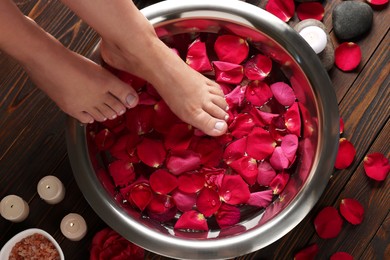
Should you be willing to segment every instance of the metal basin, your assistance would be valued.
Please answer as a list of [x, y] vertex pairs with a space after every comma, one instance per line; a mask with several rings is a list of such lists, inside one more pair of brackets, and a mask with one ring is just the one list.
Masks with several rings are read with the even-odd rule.
[[318, 200], [326, 186], [333, 169], [339, 138], [339, 118], [337, 101], [329, 77], [318, 58], [309, 46], [296, 32], [283, 22], [265, 11], [252, 5], [238, 1], [213, 1], [195, 0], [191, 1], [169, 0], [146, 8], [142, 11], [155, 27], [160, 39], [167, 40], [176, 34], [204, 32], [216, 33], [226, 31], [246, 38], [263, 53], [269, 56], [279, 65], [284, 76], [288, 78], [301, 105], [303, 128], [302, 138], [299, 144], [300, 157], [295, 171], [292, 175], [288, 184], [279, 197], [265, 210], [253, 212], [242, 212], [242, 221], [235, 226], [221, 230], [211, 230], [207, 232], [174, 232], [172, 228], [153, 221], [134, 210], [124, 207], [114, 199], [113, 194], [96, 175], [100, 165], [86, 138], [86, 128], [73, 119], [68, 119], [67, 132], [67, 141], [69, 154], [75, 178], [87, 201], [104, 221], [127, 239], [155, 253], [175, 258], [192, 259], [214, 259], [231, 258], [263, 248], [282, 237], [296, 226], [308, 213]]

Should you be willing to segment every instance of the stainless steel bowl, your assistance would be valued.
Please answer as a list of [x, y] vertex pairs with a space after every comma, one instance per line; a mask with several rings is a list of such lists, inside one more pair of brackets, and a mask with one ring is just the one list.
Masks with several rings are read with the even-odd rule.
[[96, 174], [100, 166], [93, 153], [93, 149], [89, 149], [86, 137], [86, 128], [73, 119], [69, 119], [67, 127], [67, 141], [69, 154], [75, 178], [86, 199], [103, 220], [127, 239], [155, 253], [175, 258], [194, 259], [215, 259], [230, 258], [249, 253], [267, 246], [282, 237], [296, 226], [309, 212], [322, 194], [332, 172], [339, 139], [339, 118], [337, 101], [329, 77], [315, 53], [297, 33], [282, 21], [265, 11], [250, 4], [233, 0], [216, 1], [194, 0], [168, 0], [141, 10], [155, 27], [158, 34], [162, 39], [167, 40], [174, 35], [182, 33], [209, 32], [219, 33], [220, 29], [249, 39], [253, 45], [279, 63], [285, 76], [289, 79], [302, 106], [303, 111], [302, 116], [304, 127], [303, 137], [299, 145], [301, 153], [298, 165], [287, 186], [280, 196], [265, 211], [253, 212], [243, 212], [243, 221], [232, 227], [221, 230], [212, 230], [207, 233], [197, 232], [173, 232], [173, 229], [155, 222], [130, 209], [124, 207], [113, 198], [112, 193], [99, 179]]

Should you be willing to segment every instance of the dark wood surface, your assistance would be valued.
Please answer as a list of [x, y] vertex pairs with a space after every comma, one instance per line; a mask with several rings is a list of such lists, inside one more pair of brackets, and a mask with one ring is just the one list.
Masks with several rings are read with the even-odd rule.
[[[369, 33], [355, 41], [360, 45], [363, 58], [359, 67], [352, 72], [345, 73], [335, 68], [329, 71], [338, 100], [340, 113], [345, 122], [345, 137], [355, 145], [357, 153], [353, 164], [346, 170], [335, 171], [325, 191], [317, 204], [306, 218], [282, 239], [259, 251], [235, 259], [292, 259], [294, 254], [302, 248], [313, 243], [318, 243], [320, 251], [317, 259], [328, 259], [331, 254], [338, 251], [344, 251], [353, 255], [355, 259], [390, 259], [390, 192], [389, 177], [383, 182], [374, 182], [365, 176], [362, 162], [365, 155], [372, 152], [382, 152], [389, 158], [390, 122], [390, 93], [389, 82], [390, 62], [389, 47], [390, 7], [380, 10], [375, 10], [373, 27]], [[54, 103], [35, 87], [21, 67], [13, 60], [0, 52], [0, 199], [9, 194], [14, 194], [20, 196], [27, 201], [30, 207], [30, 214], [26, 220], [18, 224], [14, 224], [0, 217], [0, 248], [16, 233], [27, 228], [36, 227], [46, 230], [60, 243], [67, 259], [88, 259], [91, 240], [95, 233], [106, 226], [86, 202], [75, 182], [67, 155], [64, 133], [66, 116], [56, 107]], [[15, 0], [21, 10], [69, 48], [84, 55], [89, 52], [98, 39], [96, 33], [57, 0]], [[365, 208], [365, 218], [361, 225], [355, 226], [345, 223], [339, 237], [328, 240], [319, 239], [314, 230], [313, 223], [314, 216], [324, 207], [332, 205], [338, 207], [340, 200], [347, 197], [359, 200]], [[45, 175], [57, 175], [66, 187], [66, 197], [59, 205], [50, 205], [41, 200], [36, 191], [36, 184]], [[62, 235], [59, 228], [61, 219], [70, 212], [79, 213], [87, 220], [89, 231], [84, 239], [78, 242], [72, 242]], [[324, 20], [335, 46], [341, 43], [333, 35], [331, 11], [341, 0], [323, 1], [326, 9]], [[146, 259], [168, 259], [151, 253], [147, 253]], [[138, 6], [141, 7], [156, 1], [137, 1]], [[264, 1], [251, 0], [252, 4], [262, 6]], [[290, 24], [294, 24], [295, 18]]]

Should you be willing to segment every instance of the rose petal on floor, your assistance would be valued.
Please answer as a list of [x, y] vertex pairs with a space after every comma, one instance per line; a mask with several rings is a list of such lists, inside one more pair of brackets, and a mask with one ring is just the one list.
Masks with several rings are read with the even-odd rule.
[[353, 256], [346, 252], [337, 252], [333, 254], [332, 254], [329, 259], [330, 260], [354, 260]]
[[265, 9], [269, 12], [273, 14], [283, 21], [287, 22], [294, 16], [295, 10], [295, 5], [293, 0], [269, 0], [266, 5]]
[[320, 21], [323, 19], [325, 12], [324, 6], [321, 3], [317, 2], [305, 2], [301, 3], [297, 6], [296, 11], [297, 15], [300, 20], [311, 19], [315, 19]]
[[329, 206], [322, 209], [317, 215], [314, 220], [314, 226], [316, 231], [320, 238], [327, 239], [329, 239], [337, 237], [341, 230], [342, 229], [343, 221], [339, 213], [336, 208], [332, 207]]
[[359, 45], [353, 42], [345, 42], [341, 44], [335, 49], [335, 65], [341, 70], [346, 72], [351, 71], [358, 67], [361, 61], [362, 55]]
[[297, 253], [294, 256], [294, 260], [314, 260], [317, 255], [319, 251], [319, 248], [317, 244], [315, 243], [313, 244], [308, 246], [302, 249]]
[[355, 199], [347, 198], [345, 198], [341, 200], [339, 208], [341, 215], [350, 223], [354, 225], [357, 225], [362, 223], [364, 216], [364, 209], [360, 202]]
[[216, 40], [214, 45], [214, 49], [220, 61], [228, 62], [236, 64], [239, 64], [247, 58], [249, 51], [249, 46], [246, 40], [238, 36], [232, 35], [220, 35]]
[[388, 174], [390, 170], [390, 166], [389, 159], [385, 157], [382, 153], [377, 152], [366, 155], [363, 161], [363, 164], [365, 172], [368, 177], [377, 181], [382, 181], [386, 179]]
[[340, 126], [340, 132], [339, 130], [341, 136], [344, 132], [344, 122], [341, 116], [340, 118], [340, 122], [339, 120]]
[[340, 138], [338, 152], [336, 156], [335, 167], [337, 169], [345, 169], [349, 167], [352, 163], [355, 157], [356, 153], [356, 152], [355, 148], [352, 143], [345, 138]]
[[208, 227], [206, 219], [203, 214], [195, 210], [191, 210], [186, 212], [185, 212], [181, 215], [177, 221], [174, 226], [175, 229], [179, 229], [188, 230], [188, 229], [197, 230], [208, 231]]

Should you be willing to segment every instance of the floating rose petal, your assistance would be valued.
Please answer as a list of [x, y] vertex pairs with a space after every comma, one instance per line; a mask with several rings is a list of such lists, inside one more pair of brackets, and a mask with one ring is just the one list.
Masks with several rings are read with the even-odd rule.
[[250, 205], [263, 208], [267, 207], [271, 202], [273, 197], [273, 191], [271, 190], [263, 190], [265, 191], [253, 192], [251, 193], [248, 201], [247, 204]]
[[146, 138], [142, 138], [144, 139], [137, 145], [137, 154], [140, 160], [147, 165], [151, 167], [157, 168], [162, 165], [165, 159], [166, 155], [166, 151], [162, 142], [163, 141], [152, 139]]
[[290, 178], [290, 175], [286, 173], [282, 172], [280, 174], [279, 172], [271, 182], [269, 186], [273, 191], [274, 194], [280, 194], [284, 189], [288, 182]]
[[268, 57], [264, 55], [260, 54], [257, 54], [247, 61], [244, 66], [244, 72], [246, 77], [250, 80], [262, 80], [268, 76], [272, 69], [272, 60]]
[[297, 15], [300, 20], [311, 19], [315, 19], [320, 21], [323, 19], [325, 11], [323, 6], [321, 3], [317, 2], [303, 2], [297, 6], [296, 11]]
[[338, 252], [334, 253], [334, 254], [330, 256], [329, 260], [354, 260], [353, 256], [345, 252]]
[[296, 135], [288, 134], [282, 138], [281, 147], [282, 151], [289, 161], [291, 163], [295, 160], [296, 154], [298, 147], [298, 138]]
[[340, 127], [340, 134], [341, 136], [344, 132], [344, 122], [342, 118], [340, 116], [340, 123], [339, 121]]
[[260, 123], [258, 123], [259, 126], [266, 125], [270, 125], [273, 118], [279, 116], [278, 114], [271, 113], [262, 111], [258, 109], [255, 107], [253, 107], [250, 112], [253, 118], [259, 118]]
[[230, 227], [236, 224], [240, 221], [241, 213], [240, 215], [240, 210], [235, 206], [230, 205], [225, 203], [223, 203], [218, 210], [215, 215], [216, 220], [220, 228], [225, 228]]
[[153, 197], [153, 194], [151, 189], [149, 185], [144, 183], [142, 183], [134, 186], [130, 191], [129, 195], [129, 199], [136, 207], [142, 211], [148, 206]]
[[177, 211], [177, 209], [174, 201], [172, 197], [167, 195], [163, 195], [155, 194], [149, 204], [147, 208], [148, 213], [149, 217], [157, 221], [161, 222], [165, 222], [171, 220], [176, 215]]
[[190, 67], [199, 72], [204, 72], [213, 70], [209, 59], [207, 55], [206, 46], [206, 44], [198, 39], [196, 39], [188, 48], [188, 50], [186, 58], [186, 62]]
[[352, 143], [345, 138], [341, 138], [339, 142], [339, 146], [337, 156], [336, 155], [335, 168], [338, 169], [345, 169], [351, 165], [355, 157], [356, 153], [355, 147], [354, 147]]
[[248, 136], [247, 139], [247, 150], [248, 155], [258, 160], [262, 160], [264, 159], [273, 153], [275, 148], [276, 144], [275, 140], [271, 137], [270, 133], [262, 128], [258, 127], [255, 127]]
[[210, 167], [215, 167], [219, 165], [224, 151], [223, 148], [219, 142], [214, 138], [205, 137], [203, 138], [196, 138], [192, 139], [194, 140], [191, 144], [191, 148], [192, 150], [200, 155], [201, 163], [203, 166]]
[[163, 133], [167, 133], [170, 129], [173, 124], [181, 122], [181, 120], [173, 113], [165, 102], [164, 100], [160, 100], [154, 107], [155, 112], [155, 116], [153, 119], [153, 128], [158, 132]]
[[160, 100], [151, 95], [147, 92], [143, 91], [138, 94], [139, 98], [138, 105], [154, 105]]
[[264, 105], [267, 101], [271, 99], [273, 95], [269, 87], [265, 82], [256, 80], [257, 81], [254, 81], [250, 82], [246, 89], [245, 96], [246, 98], [252, 105], [260, 107], [260, 106]]
[[283, 115], [279, 115], [272, 118], [271, 123], [269, 126], [269, 131], [273, 139], [279, 142], [281, 142], [282, 138], [287, 134], [287, 130], [286, 121]]
[[238, 106], [238, 107], [241, 106], [245, 97], [246, 90], [247, 86], [241, 86], [239, 85], [233, 89], [230, 93], [225, 96], [226, 100], [229, 105], [229, 108], [232, 108]]
[[174, 190], [178, 185], [178, 181], [177, 178], [165, 170], [161, 169], [154, 171], [150, 176], [149, 181], [150, 181], [150, 185], [153, 191], [159, 194], [167, 194]]
[[183, 174], [178, 177], [178, 189], [181, 191], [188, 193], [195, 193], [199, 191], [203, 188], [205, 184], [205, 180], [204, 176], [198, 173], [194, 172], [195, 173], [187, 173]]
[[275, 178], [276, 174], [275, 170], [274, 170], [269, 162], [265, 161], [261, 161], [258, 166], [258, 172], [257, 183], [262, 186], [269, 186], [272, 180]]
[[294, 92], [292, 88], [287, 84], [283, 82], [277, 82], [270, 85], [270, 88], [275, 98], [281, 105], [286, 106], [292, 106], [295, 101], [296, 97]]
[[286, 112], [284, 116], [285, 122], [286, 127], [289, 133], [293, 134], [299, 137], [301, 136], [301, 120], [300, 115], [298, 102], [294, 102], [294, 103]]
[[222, 90], [224, 94], [225, 95], [229, 94], [232, 90], [234, 87], [234, 85], [227, 84], [223, 83], [219, 83], [219, 85]]
[[146, 83], [147, 82], [143, 79], [131, 74], [124, 71], [117, 71], [116, 74], [116, 76], [124, 82], [131, 86], [137, 91], [141, 90], [145, 85]]
[[135, 177], [135, 173], [134, 169], [133, 164], [127, 161], [120, 160], [116, 160], [109, 164], [108, 168], [109, 172], [113, 179], [116, 186], [123, 186], [127, 185], [133, 181], [134, 181]]
[[104, 129], [103, 129], [96, 134], [94, 138], [96, 146], [100, 151], [108, 150], [115, 142], [116, 137], [115, 136], [111, 131], [106, 128]]
[[232, 136], [236, 138], [241, 138], [249, 134], [252, 130], [255, 125], [255, 123], [251, 115], [246, 113], [242, 113], [237, 116], [229, 126], [229, 130], [230, 130]]
[[333, 207], [325, 207], [318, 213], [314, 220], [314, 226], [316, 231], [319, 236], [320, 237], [324, 239], [329, 239], [337, 237], [341, 230], [342, 229], [343, 221], [338, 211]]
[[219, 194], [221, 198], [221, 200], [227, 203], [227, 204], [234, 205], [243, 204], [247, 202], [250, 196], [250, 193], [249, 188], [245, 181], [243, 180], [241, 176], [237, 175], [224, 175], [222, 180], [221, 185], [219, 188]]
[[360, 47], [356, 43], [350, 42], [345, 42], [341, 44], [335, 49], [335, 65], [340, 69], [343, 71], [351, 71], [358, 67], [361, 61], [362, 56]]
[[236, 172], [250, 185], [251, 185], [255, 184], [258, 175], [257, 162], [256, 160], [247, 156], [245, 156], [241, 158], [230, 163], [229, 166]]
[[177, 190], [175, 190], [172, 194], [172, 196], [178, 209], [179, 210], [183, 212], [189, 211], [192, 210], [194, 205], [196, 204], [197, 194], [193, 193], [187, 193]]
[[233, 84], [238, 84], [242, 81], [244, 74], [242, 65], [235, 64], [227, 62], [219, 61], [215, 61], [214, 60], [213, 65], [215, 72], [215, 79], [217, 82]]
[[220, 35], [216, 40], [214, 45], [214, 49], [217, 55], [219, 60], [230, 63], [239, 64], [247, 58], [249, 50], [249, 46], [246, 40], [240, 37], [233, 35]]
[[289, 168], [290, 162], [289, 160], [284, 153], [282, 148], [279, 146], [275, 148], [270, 158], [270, 163], [275, 170], [281, 170]]
[[305, 248], [304, 248], [294, 255], [294, 260], [314, 260], [319, 251], [319, 248], [317, 244], [315, 243], [311, 245]]
[[283, 21], [288, 22], [294, 14], [295, 10], [295, 5], [293, 0], [269, 0], [266, 5], [265, 9], [269, 12], [273, 14]]
[[140, 135], [150, 132], [153, 128], [153, 119], [155, 116], [155, 111], [154, 111], [152, 106], [144, 105], [139, 105], [135, 107], [128, 110], [125, 115], [126, 115], [126, 125], [130, 132]]
[[221, 187], [223, 178], [226, 173], [226, 169], [221, 169], [223, 168], [217, 169], [209, 169], [203, 168], [202, 167], [201, 172], [204, 176], [205, 180], [205, 186], [210, 188], [217, 189], [220, 187]]
[[218, 192], [213, 189], [207, 188], [203, 188], [199, 193], [197, 198], [196, 205], [197, 209], [206, 217], [210, 217], [211, 216], [218, 210], [222, 203], [219, 196]]
[[125, 125], [124, 123], [126, 119], [125, 120], [125, 116], [121, 115], [123, 116], [119, 116], [114, 119], [103, 121], [105, 122], [101, 122], [102, 126], [103, 125], [107, 128], [112, 132], [115, 134], [119, 134], [125, 127]]
[[207, 222], [203, 214], [202, 214], [195, 210], [189, 210], [191, 211], [184, 212], [180, 217], [175, 224], [174, 228], [177, 229], [182, 229], [186, 230], [190, 229], [195, 230], [199, 230], [208, 231], [208, 227]]
[[341, 200], [339, 208], [341, 215], [350, 223], [354, 225], [357, 225], [362, 223], [364, 216], [364, 209], [360, 202], [354, 199], [346, 198]]
[[198, 169], [200, 166], [200, 155], [192, 151], [188, 150], [183, 150], [185, 151], [172, 151], [172, 153], [168, 156], [166, 164], [167, 167], [170, 172], [176, 175], [186, 172]]
[[189, 147], [191, 140], [193, 136], [193, 128], [192, 126], [185, 123], [178, 123], [173, 125], [172, 125], [170, 129], [166, 135], [165, 134], [164, 142], [165, 148], [168, 150], [185, 150]]
[[226, 147], [224, 151], [223, 158], [226, 163], [226, 164], [230, 164], [231, 162], [236, 160], [244, 156], [246, 149], [247, 141], [247, 137], [243, 137], [232, 142]]
[[364, 157], [363, 163], [364, 169], [367, 176], [377, 181], [381, 181], [385, 180], [390, 170], [390, 166], [389, 161], [382, 153], [375, 152], [368, 155]]

